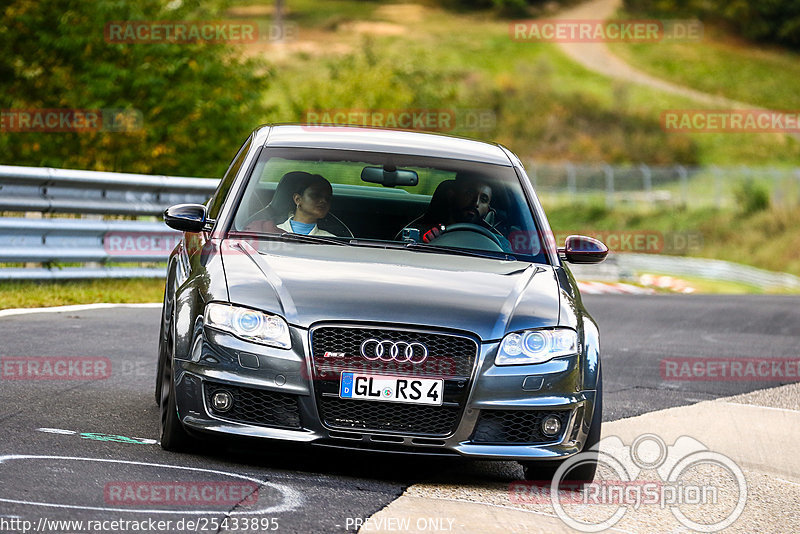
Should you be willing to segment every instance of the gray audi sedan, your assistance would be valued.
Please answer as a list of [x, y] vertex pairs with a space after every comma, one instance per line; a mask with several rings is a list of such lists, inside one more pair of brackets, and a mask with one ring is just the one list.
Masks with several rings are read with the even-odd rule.
[[[236, 154], [213, 197], [205, 205], [183, 204], [165, 210], [165, 223], [185, 234], [169, 258], [159, 346], [156, 398], [160, 406], [160, 445], [166, 450], [182, 450], [208, 435], [232, 435], [349, 449], [520, 461], [529, 479], [550, 477], [560, 462], [596, 444], [600, 437], [602, 402], [601, 370], [598, 328], [582, 304], [578, 287], [565, 263], [601, 262], [609, 250], [589, 237], [570, 236], [561, 248], [555, 244], [544, 212], [519, 159], [504, 146], [438, 134], [344, 126], [268, 125], [254, 131]], [[596, 457], [573, 470], [565, 478], [590, 481], [596, 469]]]

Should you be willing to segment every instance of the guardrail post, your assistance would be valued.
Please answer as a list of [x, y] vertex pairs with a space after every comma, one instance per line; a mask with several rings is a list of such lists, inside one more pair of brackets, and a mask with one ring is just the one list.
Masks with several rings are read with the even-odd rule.
[[685, 167], [681, 165], [677, 165], [676, 168], [679, 178], [681, 193], [681, 203], [684, 207], [688, 207], [688, 173]]
[[643, 187], [645, 192], [645, 196], [648, 202], [651, 204], [653, 203], [652, 188], [652, 172], [649, 166], [645, 164], [641, 164], [639, 167], [642, 173], [643, 183]]
[[574, 200], [574, 196], [576, 195], [576, 172], [574, 164], [570, 162], [566, 162], [565, 165], [567, 180], [567, 191], [570, 197], [570, 200]]
[[796, 169], [795, 172], [795, 176], [797, 180], [798, 186], [798, 191], [799, 189], [797, 200], [798, 200], [798, 204], [800, 204], [800, 169]]
[[614, 207], [614, 168], [607, 164], [604, 164], [604, 169], [606, 189], [606, 205], [609, 209]]
[[711, 165], [710, 168], [712, 172], [713, 176], [714, 184], [714, 204], [717, 209], [721, 208], [722, 203], [721, 200], [721, 178], [720, 176], [721, 172], [719, 168], [715, 165]]

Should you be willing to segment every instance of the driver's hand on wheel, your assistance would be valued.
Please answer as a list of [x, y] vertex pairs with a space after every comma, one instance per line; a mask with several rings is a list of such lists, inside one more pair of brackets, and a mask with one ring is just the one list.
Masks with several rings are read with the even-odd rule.
[[439, 224], [434, 226], [429, 230], [422, 236], [422, 240], [424, 243], [428, 243], [442, 235], [445, 230], [445, 226], [443, 224]]

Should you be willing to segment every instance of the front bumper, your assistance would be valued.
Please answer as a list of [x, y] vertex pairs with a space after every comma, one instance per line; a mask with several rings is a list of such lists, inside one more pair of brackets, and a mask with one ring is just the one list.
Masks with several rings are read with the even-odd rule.
[[[293, 351], [260, 346], [206, 327], [190, 359], [175, 359], [176, 400], [180, 418], [188, 430], [204, 433], [306, 443], [322, 446], [369, 451], [437, 455], [457, 455], [479, 459], [520, 460], [566, 458], [581, 451], [589, 429], [595, 402], [595, 391], [582, 389], [583, 377], [579, 355], [535, 365], [498, 367], [493, 362], [499, 343], [480, 343], [471, 379], [453, 431], [441, 436], [392, 431], [332, 428], [321, 418], [310, 359], [309, 331], [291, 327]], [[278, 410], [273, 419], [255, 421], [215, 414], [209, 407], [208, 396], [210, 387], [223, 387], [233, 391], [256, 392], [271, 403], [276, 399], [290, 408]], [[509, 432], [491, 432], [507, 418], [518, 427], [528, 425], [533, 414], [556, 412], [563, 419], [562, 431], [554, 438], [539, 439], [534, 443], [502, 440]]]

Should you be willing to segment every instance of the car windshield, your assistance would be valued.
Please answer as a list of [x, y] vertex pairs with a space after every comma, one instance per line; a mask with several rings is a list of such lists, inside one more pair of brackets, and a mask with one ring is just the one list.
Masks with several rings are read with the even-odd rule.
[[452, 159], [381, 153], [324, 149], [271, 148], [262, 151], [236, 210], [231, 231], [267, 238], [280, 238], [312, 244], [337, 244], [405, 249], [410, 253], [458, 254], [546, 263], [541, 234], [513, 167]]

